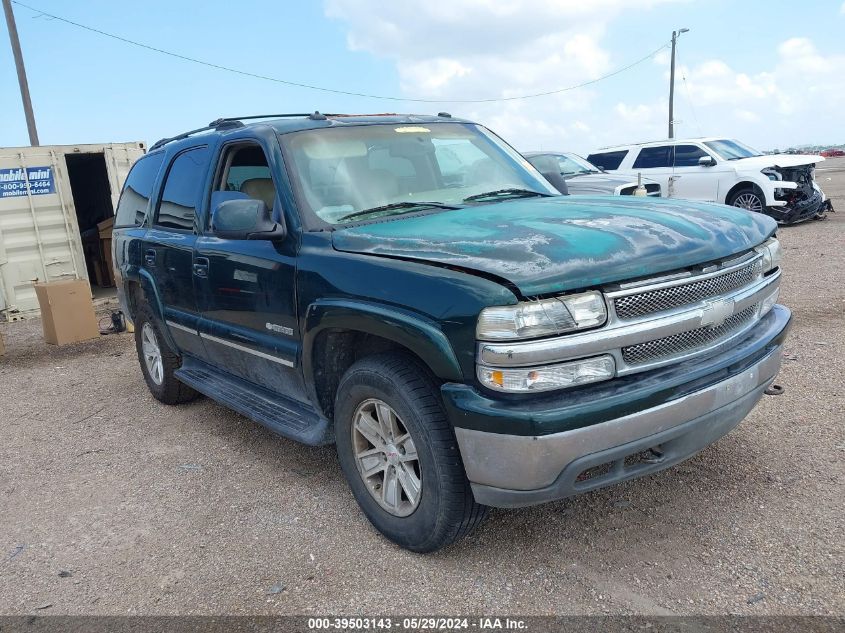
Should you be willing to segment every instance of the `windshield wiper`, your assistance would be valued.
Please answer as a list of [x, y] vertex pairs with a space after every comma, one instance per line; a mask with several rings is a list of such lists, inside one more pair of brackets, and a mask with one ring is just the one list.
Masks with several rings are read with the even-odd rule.
[[437, 202], [425, 201], [403, 201], [384, 205], [354, 212], [346, 215], [339, 218], [338, 221], [344, 221], [377, 213], [394, 210], [406, 210], [406, 212], [410, 212], [416, 209], [425, 208], [437, 208], [453, 210], [458, 208], [458, 207]]
[[554, 195], [554, 194], [535, 191], [527, 189], [515, 188], [505, 188], [502, 189], [476, 194], [464, 198], [464, 202], [478, 201], [487, 198], [493, 198], [507, 196], [513, 196], [524, 197], [535, 196], [550, 197]]

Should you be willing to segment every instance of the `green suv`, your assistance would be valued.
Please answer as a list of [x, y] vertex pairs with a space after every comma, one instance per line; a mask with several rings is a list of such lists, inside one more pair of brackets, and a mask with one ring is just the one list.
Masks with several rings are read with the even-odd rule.
[[733, 429], [756, 404], [777, 374], [791, 313], [778, 303], [780, 251], [772, 218], [723, 205], [651, 198], [560, 196], [520, 154], [483, 126], [449, 116], [375, 115], [351, 116], [312, 114], [216, 120], [209, 126], [158, 142], [132, 169], [122, 193], [115, 223], [114, 257], [122, 305], [134, 323], [141, 370], [152, 394], [166, 404], [184, 403], [203, 393], [284, 436], [309, 444], [336, 443], [339, 463], [364, 514], [388, 539], [417, 552], [433, 551], [466, 534], [482, 520], [488, 506], [515, 507], [551, 501], [664, 469], [692, 455]]

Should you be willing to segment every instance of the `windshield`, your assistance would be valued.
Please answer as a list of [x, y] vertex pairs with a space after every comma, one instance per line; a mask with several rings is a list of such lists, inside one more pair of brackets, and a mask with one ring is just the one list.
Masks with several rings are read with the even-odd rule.
[[705, 141], [704, 144], [725, 160], [734, 160], [752, 157], [761, 156], [762, 153], [738, 141], [730, 139], [723, 139], [712, 141]]
[[427, 123], [423, 124], [383, 124], [315, 129], [280, 135], [302, 206], [328, 224], [342, 224], [357, 220], [370, 220], [423, 210], [439, 209], [445, 211], [458, 205], [475, 204], [509, 198], [558, 194], [525, 159], [487, 130], [475, 125], [459, 123]]

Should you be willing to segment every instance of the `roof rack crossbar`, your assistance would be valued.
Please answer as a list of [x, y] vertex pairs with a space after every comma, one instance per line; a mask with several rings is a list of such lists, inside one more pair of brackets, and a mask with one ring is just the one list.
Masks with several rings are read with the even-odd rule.
[[313, 116], [312, 113], [286, 113], [282, 114], [251, 115], [240, 117], [222, 117], [213, 121], [207, 126], [188, 131], [174, 136], [161, 139], [152, 145], [149, 149], [150, 152], [160, 148], [169, 143], [187, 138], [195, 134], [211, 130], [230, 129], [243, 126], [243, 124], [237, 125], [232, 125], [247, 120], [271, 118], [285, 118], [306, 117]]
[[195, 134], [216, 128], [213, 126], [204, 126], [206, 127], [199, 128], [171, 137], [162, 138], [152, 145], [149, 149], [149, 151], [153, 151], [171, 142], [184, 139]]
[[251, 115], [240, 117], [224, 117], [216, 120], [215, 123], [223, 121], [233, 121], [248, 120], [268, 118], [283, 118], [306, 117], [311, 116], [311, 113], [286, 113], [282, 114]]

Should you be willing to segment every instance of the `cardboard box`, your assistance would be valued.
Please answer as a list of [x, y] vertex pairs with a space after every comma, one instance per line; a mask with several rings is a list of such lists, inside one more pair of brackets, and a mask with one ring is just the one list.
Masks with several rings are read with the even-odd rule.
[[48, 344], [63, 345], [99, 337], [99, 329], [94, 311], [90, 286], [87, 280], [76, 279], [45, 283], [35, 283], [34, 288], [40, 305], [44, 337]]
[[110, 217], [105, 220], [97, 224], [99, 236], [102, 239], [110, 239], [112, 235], [114, 221], [114, 217]]

